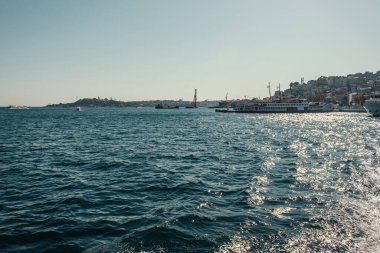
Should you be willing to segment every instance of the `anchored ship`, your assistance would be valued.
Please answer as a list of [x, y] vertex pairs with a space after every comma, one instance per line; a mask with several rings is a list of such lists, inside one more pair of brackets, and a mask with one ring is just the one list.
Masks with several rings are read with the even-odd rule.
[[310, 103], [306, 100], [300, 100], [294, 101], [296, 100], [285, 102], [276, 102], [261, 100], [253, 100], [251, 101], [244, 101], [234, 106], [232, 110], [225, 110], [217, 109], [216, 112], [222, 112], [245, 113], [306, 113], [329, 112], [333, 112], [333, 105], [329, 103], [316, 102], [310, 102]]
[[[271, 95], [269, 100], [245, 100], [239, 101], [234, 104], [233, 110], [222, 110], [220, 109], [215, 112], [223, 112], [246, 113], [308, 113], [325, 112], [329, 112], [333, 111], [333, 106], [331, 103], [317, 102], [309, 102], [305, 99], [289, 98], [282, 98], [280, 91], [278, 99], [273, 99]], [[270, 92], [270, 83], [267, 88], [269, 88], [269, 94]]]
[[274, 102], [272, 101], [257, 100], [249, 101], [245, 101], [235, 106], [233, 112], [240, 113], [301, 113], [324, 112], [331, 112], [333, 109], [332, 105], [328, 103], [314, 102], [309, 102], [305, 99], [301, 99], [299, 100], [290, 100], [285, 102], [279, 101]]

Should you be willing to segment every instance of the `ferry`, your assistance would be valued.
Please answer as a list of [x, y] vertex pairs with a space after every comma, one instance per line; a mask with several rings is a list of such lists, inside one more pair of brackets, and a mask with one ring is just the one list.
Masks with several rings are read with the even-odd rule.
[[313, 102], [309, 102], [305, 99], [301, 99], [299, 100], [295, 100], [284, 102], [279, 101], [277, 102], [261, 100], [251, 101], [244, 101], [235, 106], [231, 112], [240, 113], [301, 113], [324, 112], [329, 112], [333, 111], [333, 107], [331, 103]]
[[373, 95], [370, 99], [365, 100], [363, 106], [368, 114], [369, 114], [375, 117], [380, 117], [380, 94], [375, 94], [377, 95]]
[[247, 113], [302, 113], [325, 112], [332, 112], [334, 108], [333, 109], [333, 104], [329, 103], [319, 102], [309, 102], [305, 99], [301, 99], [292, 97], [282, 97], [280, 90], [280, 85], [278, 86], [279, 90], [278, 92], [279, 94], [275, 100], [271, 95], [270, 88], [270, 82], [268, 86], [269, 90], [269, 100], [260, 100], [256, 99], [252, 100], [247, 100], [247, 99], [236, 102], [231, 110], [227, 109], [218, 109], [214, 111], [219, 112]]

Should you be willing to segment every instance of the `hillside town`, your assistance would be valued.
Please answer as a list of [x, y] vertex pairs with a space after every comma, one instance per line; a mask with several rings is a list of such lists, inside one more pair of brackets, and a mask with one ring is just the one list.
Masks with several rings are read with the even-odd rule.
[[[281, 96], [290, 96], [306, 98], [310, 101], [329, 102], [343, 106], [348, 105], [360, 105], [373, 94], [380, 92], [380, 70], [375, 73], [370, 72], [351, 74], [344, 76], [322, 76], [315, 80], [311, 80], [305, 83], [302, 77], [300, 82], [293, 82], [289, 84], [289, 88], [281, 92]], [[276, 91], [274, 96], [278, 97], [281, 91]]]
[[[335, 104], [342, 106], [357, 106], [363, 109], [361, 106], [366, 99], [370, 98], [372, 94], [380, 93], [380, 70], [375, 73], [370, 72], [351, 74], [344, 76], [322, 76], [315, 80], [304, 82], [304, 78], [301, 78], [300, 82], [296, 81], [289, 84], [289, 88], [281, 91], [279, 85], [269, 84], [268, 87], [269, 88], [268, 97], [263, 98], [263, 100], [276, 100], [280, 99], [284, 100], [292, 98], [301, 98], [313, 102], [323, 102]], [[169, 106], [188, 107], [193, 101], [172, 100], [130, 101], [126, 102], [113, 99], [101, 98], [84, 98], [72, 103], [62, 104], [51, 104], [47, 107], [74, 107], [78, 106], [95, 107], [153, 107], [160, 103]], [[199, 107], [214, 107], [222, 108], [226, 107], [227, 99], [220, 101], [210, 101], [206, 100], [197, 102]], [[248, 100], [246, 99], [234, 99], [227, 102], [231, 107]], [[253, 100], [257, 100], [255, 97]]]

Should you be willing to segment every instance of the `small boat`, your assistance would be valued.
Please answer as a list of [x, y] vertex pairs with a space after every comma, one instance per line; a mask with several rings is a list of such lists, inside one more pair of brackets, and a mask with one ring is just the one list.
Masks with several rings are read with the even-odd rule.
[[80, 106], [77, 106], [76, 109], [76, 111], [81, 111], [82, 110]]

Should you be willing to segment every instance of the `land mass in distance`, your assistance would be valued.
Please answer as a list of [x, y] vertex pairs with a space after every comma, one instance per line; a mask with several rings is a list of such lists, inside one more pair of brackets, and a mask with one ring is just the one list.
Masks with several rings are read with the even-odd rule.
[[[138, 101], [121, 101], [105, 98], [101, 98], [83, 98], [76, 101], [72, 103], [66, 103], [50, 104], [46, 107], [79, 107], [77, 106], [84, 107], [154, 107], [159, 104], [164, 104], [170, 106], [175, 106], [184, 107], [192, 105], [192, 101], [174, 100], [160, 100]], [[209, 101], [198, 101], [197, 104], [200, 107], [217, 107], [221, 101]]]

